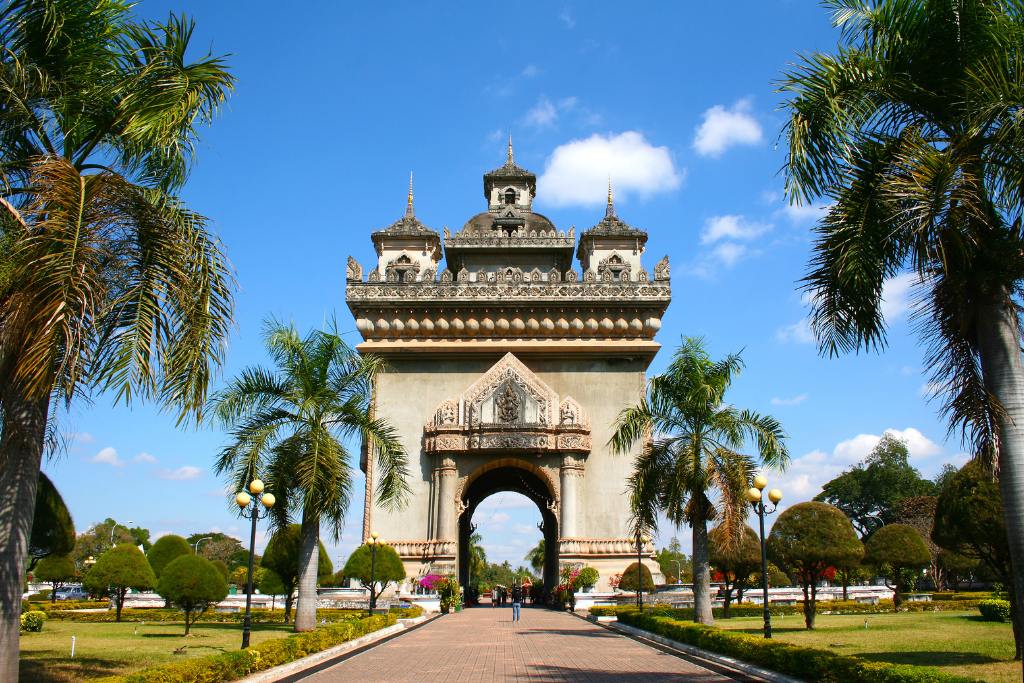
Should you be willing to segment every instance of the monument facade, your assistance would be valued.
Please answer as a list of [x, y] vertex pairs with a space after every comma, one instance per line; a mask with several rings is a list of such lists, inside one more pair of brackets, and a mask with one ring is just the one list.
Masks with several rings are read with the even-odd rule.
[[[575, 229], [561, 230], [533, 208], [537, 177], [515, 164], [510, 142], [506, 163], [482, 177], [487, 209], [469, 219], [458, 232], [436, 232], [416, 219], [411, 183], [405, 216], [371, 235], [378, 261], [364, 279], [362, 266], [348, 258], [346, 299], [363, 339], [357, 350], [386, 358], [389, 368], [378, 378], [373, 399], [374, 413], [395, 427], [409, 455], [411, 497], [403, 510], [388, 510], [375, 502], [374, 459], [364, 449], [361, 466], [367, 477], [363, 535], [377, 531], [399, 552], [409, 576], [457, 572], [463, 586], [468, 582], [467, 545], [475, 509], [487, 497], [502, 490], [522, 493], [539, 507], [546, 550], [544, 583], [555, 586], [561, 563], [580, 563], [595, 567], [601, 575], [599, 589], [637, 557], [636, 540], [629, 535], [629, 503], [625, 490], [635, 454], [613, 455], [608, 444], [619, 411], [639, 400], [645, 388], [645, 372], [660, 346], [654, 339], [671, 298], [667, 256], [649, 273], [641, 262], [649, 235], [617, 217], [610, 186], [604, 218], [576, 238]], [[642, 551], [653, 572], [658, 570], [650, 543]]]

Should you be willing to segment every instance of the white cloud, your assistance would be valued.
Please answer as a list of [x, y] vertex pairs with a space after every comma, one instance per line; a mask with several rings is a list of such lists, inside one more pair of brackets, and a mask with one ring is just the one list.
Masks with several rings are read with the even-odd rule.
[[536, 504], [524, 496], [519, 494], [508, 493], [508, 494], [493, 495], [487, 498], [478, 505], [477, 511], [501, 510], [525, 508], [525, 509], [536, 508]]
[[701, 156], [718, 157], [728, 148], [740, 145], [751, 145], [760, 142], [762, 138], [762, 130], [760, 125], [750, 113], [750, 100], [744, 99], [737, 102], [730, 108], [720, 105], [714, 106], [704, 112], [703, 121], [696, 131], [693, 146]]
[[803, 318], [795, 323], [779, 328], [776, 332], [776, 339], [781, 342], [789, 342], [807, 344], [815, 343], [815, 337], [811, 329], [809, 318]]
[[744, 245], [731, 242], [725, 242], [718, 245], [712, 250], [710, 255], [713, 260], [717, 261], [722, 265], [726, 267], [730, 267], [749, 254], [749, 249]]
[[808, 398], [808, 394], [804, 393], [789, 398], [773, 397], [770, 401], [771, 404], [777, 406], [793, 406], [798, 405], [803, 402]]
[[605, 135], [595, 134], [585, 139], [573, 140], [557, 147], [547, 159], [544, 172], [537, 181], [540, 187], [539, 196], [544, 202], [557, 206], [577, 205], [588, 206], [600, 205], [606, 201], [607, 183], [610, 175], [618, 200], [633, 194], [646, 196], [679, 188], [686, 171], [676, 168], [668, 148], [652, 146], [639, 131], [627, 131], [622, 133]]
[[944, 384], [933, 382], [927, 382], [919, 387], [919, 395], [927, 399], [930, 399], [944, 392], [945, 388]]
[[140, 463], [145, 463], [152, 464], [158, 462], [156, 457], [146, 452], [141, 452], [133, 458], [133, 462]]
[[793, 225], [805, 225], [815, 223], [825, 216], [831, 207], [829, 204], [811, 205], [799, 205], [787, 204], [777, 212], [786, 217]]
[[115, 448], [109, 446], [102, 449], [90, 459], [90, 462], [97, 463], [107, 464], [118, 467], [123, 466], [124, 462], [119, 457]]
[[[929, 458], [942, 452], [941, 447], [915, 428], [909, 427], [902, 430], [890, 428], [885, 430], [882, 434], [887, 434], [906, 442], [910, 458], [918, 459]], [[836, 445], [833, 452], [836, 458], [847, 463], [854, 464], [863, 460], [879, 442], [882, 436], [870, 434], [860, 434]]]
[[65, 434], [65, 438], [69, 443], [87, 445], [95, 442], [95, 438], [91, 433], [85, 432], [70, 432]]
[[546, 128], [554, 125], [561, 114], [570, 111], [575, 108], [579, 99], [573, 96], [563, 98], [554, 103], [546, 97], [542, 96], [534, 106], [524, 115], [524, 122], [528, 125], [538, 128]]
[[531, 78], [537, 76], [540, 72], [539, 68], [534, 64], [529, 64], [522, 70], [521, 75], [525, 78]]
[[701, 237], [701, 244], [710, 244], [723, 239], [728, 239], [744, 241], [751, 240], [771, 230], [773, 226], [769, 224], [752, 221], [741, 215], [722, 215], [720, 216], [713, 216], [706, 221]]
[[891, 323], [901, 318], [913, 306], [910, 297], [912, 287], [920, 281], [915, 273], [905, 273], [886, 280], [883, 282], [881, 310], [886, 323]]
[[559, 15], [560, 20], [568, 29], [572, 29], [576, 26], [576, 21], [574, 17], [568, 8], [564, 8]]
[[197, 467], [186, 465], [173, 470], [167, 469], [159, 470], [158, 477], [165, 480], [178, 481], [182, 481], [193, 480], [199, 478], [201, 474], [201, 469]]

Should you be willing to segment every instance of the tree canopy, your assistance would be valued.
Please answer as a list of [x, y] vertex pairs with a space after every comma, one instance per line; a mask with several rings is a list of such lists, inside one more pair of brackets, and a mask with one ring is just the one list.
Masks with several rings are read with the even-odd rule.
[[71, 553], [75, 545], [75, 527], [70, 513], [59, 492], [46, 474], [40, 471], [35, 508], [35, 512], [29, 545], [30, 571], [41, 558], [51, 555], [63, 556]]
[[165, 566], [182, 555], [189, 555], [193, 553], [192, 548], [183, 537], [177, 535], [169, 534], [161, 537], [152, 545], [146, 555], [148, 561], [153, 570], [155, 576], [159, 579]]
[[[284, 617], [286, 624], [290, 617], [294, 594], [299, 579], [302, 536], [301, 525], [292, 524], [277, 529], [272, 535], [260, 561], [260, 566], [274, 571], [283, 586], [282, 593], [286, 596]], [[333, 566], [322, 543], [318, 541], [318, 577], [328, 577], [333, 571]], [[258, 573], [254, 571], [254, 584], [258, 583]], [[243, 567], [242, 572], [248, 572]]]
[[378, 595], [386, 588], [389, 583], [403, 581], [406, 577], [404, 566], [398, 554], [391, 546], [385, 545], [377, 546], [376, 555], [373, 565], [373, 580], [371, 584], [371, 565], [372, 555], [370, 546], [363, 544], [356, 548], [347, 560], [343, 571], [346, 577], [358, 579], [365, 586], [370, 588], [374, 596]]
[[743, 591], [748, 586], [755, 572], [759, 572], [761, 565], [761, 551], [759, 537], [753, 529], [744, 524], [738, 538], [734, 537], [725, 529], [720, 526], [716, 527], [709, 532], [709, 559], [712, 566], [722, 575], [721, 579], [725, 585], [725, 598], [723, 616], [728, 618], [734, 590]]
[[817, 584], [835, 567], [854, 564], [862, 558], [864, 549], [849, 520], [837, 507], [821, 502], [812, 501], [797, 504], [785, 510], [776, 521], [767, 540], [767, 549], [774, 562], [797, 578], [803, 590], [805, 624], [808, 629], [814, 628], [815, 606]]
[[909, 452], [906, 442], [890, 434], [884, 434], [865, 460], [825, 484], [822, 491], [815, 500], [829, 503], [842, 510], [863, 538], [868, 537], [875, 528], [897, 521], [899, 503], [905, 498], [935, 494], [935, 484], [922, 477], [909, 462]]
[[125, 544], [112, 548], [101, 555], [96, 562], [86, 573], [83, 579], [83, 585], [89, 592], [98, 595], [110, 594], [115, 601], [116, 619], [119, 623], [126, 593], [130, 589], [143, 590], [153, 588], [156, 584], [156, 578], [151, 567], [142, 552], [135, 545]]
[[660, 549], [656, 555], [662, 574], [673, 582], [680, 583], [692, 581], [692, 570], [691, 559], [683, 552], [678, 538], [674, 535], [670, 541], [668, 547]]
[[247, 565], [248, 559], [248, 551], [237, 538], [220, 532], [194, 533], [186, 538], [187, 542], [194, 548], [196, 543], [200, 541], [198, 554], [212, 561], [220, 560], [224, 562], [230, 570]]
[[875, 567], [879, 574], [886, 577], [888, 586], [894, 590], [894, 610], [898, 611], [902, 598], [902, 593], [912, 589], [914, 581], [920, 576], [920, 571], [930, 564], [932, 557], [927, 545], [917, 530], [907, 524], [889, 524], [876, 530], [866, 542], [863, 563]]
[[77, 577], [78, 572], [74, 562], [69, 555], [48, 555], [40, 560], [34, 571], [35, 578], [40, 581], [51, 583], [51, 602], [55, 602], [57, 588]]
[[197, 617], [211, 605], [222, 601], [228, 595], [228, 586], [220, 571], [208, 559], [190, 554], [180, 555], [165, 566], [158, 582], [157, 592], [181, 609], [185, 615], [185, 635], [189, 634], [190, 627]]
[[624, 570], [618, 586], [621, 590], [628, 591], [637, 591], [641, 584], [645, 592], [649, 592], [653, 591], [655, 587], [650, 569], [645, 564], [633, 562]]

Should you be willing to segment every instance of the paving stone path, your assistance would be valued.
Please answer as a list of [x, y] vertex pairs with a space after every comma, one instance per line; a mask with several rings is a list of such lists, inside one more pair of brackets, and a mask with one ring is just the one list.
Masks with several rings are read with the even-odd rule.
[[523, 608], [521, 622], [512, 623], [510, 608], [479, 607], [439, 618], [418, 629], [301, 679], [306, 682], [351, 681], [426, 682], [527, 681], [688, 681], [714, 683], [749, 679], [723, 675], [676, 656], [655, 649], [568, 614], [537, 608]]

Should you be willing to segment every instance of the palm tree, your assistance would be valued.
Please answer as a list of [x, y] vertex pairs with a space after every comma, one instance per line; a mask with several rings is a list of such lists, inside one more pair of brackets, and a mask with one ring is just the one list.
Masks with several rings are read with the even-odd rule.
[[524, 558], [538, 574], [542, 574], [546, 558], [545, 549], [545, 541], [542, 537], [537, 545], [529, 551]]
[[336, 331], [314, 331], [302, 339], [291, 325], [269, 322], [265, 331], [266, 346], [276, 367], [272, 370], [259, 367], [246, 368], [213, 398], [213, 412], [232, 432], [232, 442], [221, 452], [216, 466], [218, 473], [228, 473], [240, 491], [255, 477], [262, 475], [279, 502], [272, 511], [275, 528], [290, 524], [294, 515], [301, 514], [302, 540], [299, 561], [300, 574], [294, 630], [311, 631], [316, 625], [316, 590], [319, 533], [321, 522], [329, 523], [334, 540], [339, 540], [352, 490], [352, 456], [344, 440], [358, 435], [376, 456], [375, 471], [380, 473], [377, 489], [377, 499], [389, 507], [401, 504], [408, 490], [406, 453], [388, 422], [372, 417], [372, 395], [375, 378], [384, 367], [382, 359], [369, 355], [361, 356], [346, 345]]
[[470, 536], [468, 546], [468, 554], [470, 581], [478, 581], [488, 566], [486, 551], [481, 544], [482, 540], [481, 534], [473, 532]]
[[621, 411], [610, 444], [615, 454], [628, 454], [637, 442], [644, 442], [628, 482], [635, 535], [656, 530], [659, 511], [679, 528], [684, 522], [692, 526], [695, 617], [699, 623], [712, 624], [708, 536], [707, 523], [718, 519], [726, 537], [738, 540], [748, 508], [744, 496], [758, 465], [755, 459], [738, 451], [749, 440], [756, 446], [761, 466], [782, 469], [789, 459], [782, 427], [774, 418], [725, 404], [725, 394], [744, 365], [735, 353], [719, 361], [711, 360], [701, 339], [684, 338], [665, 373], [650, 380], [647, 393], [638, 405]]
[[998, 469], [1018, 599], [1024, 600], [1024, 368], [1021, 356], [1020, 296], [1024, 267], [1024, 240], [1021, 229], [1024, 189], [1024, 4], [1019, 0], [831, 0], [834, 24], [843, 32], [837, 53], [804, 56], [780, 82], [790, 115], [785, 131], [790, 153], [785, 167], [788, 196], [797, 203], [827, 200], [833, 205], [818, 227], [813, 259], [803, 285], [812, 296], [811, 326], [825, 354], [884, 348], [887, 340], [880, 299], [885, 280], [907, 270], [916, 278], [916, 315], [934, 385], [941, 387], [942, 408], [951, 432], [957, 432]]
[[18, 619], [26, 545], [31, 527], [39, 469], [57, 402], [70, 403], [82, 392], [111, 390], [119, 402], [153, 398], [185, 419], [199, 418], [210, 377], [222, 361], [232, 314], [233, 281], [220, 244], [207, 230], [203, 218], [188, 210], [176, 195], [187, 178], [200, 125], [210, 122], [234, 84], [221, 57], [188, 58], [193, 22], [172, 15], [166, 23], [133, 23], [130, 2], [119, 0], [8, 0], [0, 10], [0, 282], [0, 509], [0, 681], [18, 679]]

